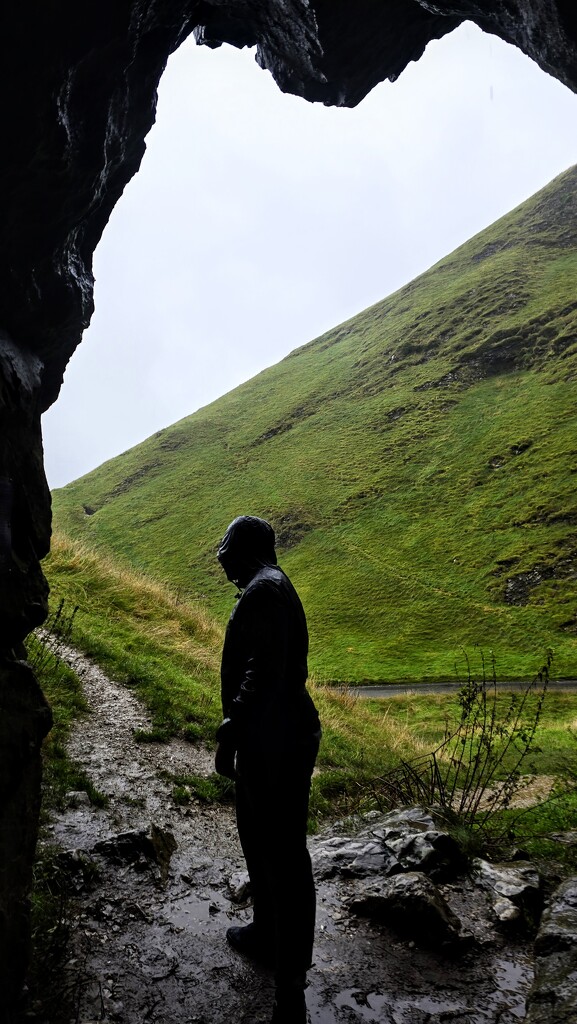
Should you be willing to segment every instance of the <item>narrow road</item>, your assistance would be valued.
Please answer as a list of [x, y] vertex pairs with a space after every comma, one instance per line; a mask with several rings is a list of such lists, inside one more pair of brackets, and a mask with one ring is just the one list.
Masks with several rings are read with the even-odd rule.
[[[462, 683], [417, 683], [412, 685], [404, 684], [364, 685], [350, 687], [350, 692], [366, 698], [387, 698], [409, 694], [457, 694], [462, 687]], [[565, 680], [550, 680], [547, 686], [548, 690], [577, 693], [577, 680], [569, 679]], [[529, 683], [521, 681], [512, 681], [508, 682], [497, 683], [497, 691], [502, 692], [521, 691], [526, 689]], [[488, 686], [488, 691], [493, 687]]]

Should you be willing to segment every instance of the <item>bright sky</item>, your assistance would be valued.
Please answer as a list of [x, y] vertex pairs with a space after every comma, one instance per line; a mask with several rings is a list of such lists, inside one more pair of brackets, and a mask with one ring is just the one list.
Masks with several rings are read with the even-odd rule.
[[143, 164], [114, 211], [95, 257], [96, 311], [90, 328], [69, 364], [59, 401], [44, 417], [46, 467], [50, 487], [62, 486], [223, 394], [308, 341], [391, 293], [529, 196], [577, 160], [577, 97], [512, 47], [468, 24], [430, 46], [419, 63], [411, 64], [395, 84], [382, 83], [354, 110], [326, 108], [280, 93], [269, 74], [257, 68], [251, 51], [197, 48], [191, 38], [171, 59], [160, 85], [157, 124], [149, 134]]

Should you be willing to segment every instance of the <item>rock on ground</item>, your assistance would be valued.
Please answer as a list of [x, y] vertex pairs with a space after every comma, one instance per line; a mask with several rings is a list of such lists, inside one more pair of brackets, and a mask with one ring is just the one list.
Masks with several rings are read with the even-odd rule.
[[552, 896], [544, 912], [535, 945], [536, 961], [535, 980], [529, 996], [528, 1005], [527, 1024], [576, 1024], [577, 1020], [577, 879], [571, 878], [562, 883]]

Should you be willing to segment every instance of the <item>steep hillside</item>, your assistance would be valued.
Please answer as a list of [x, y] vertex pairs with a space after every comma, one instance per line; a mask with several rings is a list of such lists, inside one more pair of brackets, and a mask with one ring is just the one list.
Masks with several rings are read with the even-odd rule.
[[300, 590], [311, 622], [312, 667], [324, 678], [343, 680], [451, 677], [461, 646], [494, 651], [502, 677], [530, 675], [547, 647], [554, 647], [558, 675], [577, 674], [577, 497], [577, 413], [575, 407], [577, 359], [577, 168], [573, 169], [393, 295], [300, 349], [237, 389], [54, 494], [55, 519], [60, 530], [120, 555], [137, 568], [192, 596], [202, 596], [223, 621], [234, 596], [215, 561], [215, 546], [231, 518], [244, 511], [269, 517], [277, 529], [282, 563]]

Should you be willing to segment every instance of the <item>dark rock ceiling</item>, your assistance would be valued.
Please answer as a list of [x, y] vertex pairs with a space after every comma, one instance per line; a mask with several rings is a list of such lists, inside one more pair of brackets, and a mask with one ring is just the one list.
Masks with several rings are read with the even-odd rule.
[[431, 39], [441, 37], [467, 18], [517, 45], [567, 85], [577, 89], [577, 17], [573, 0], [419, 0], [181, 0], [86, 0], [81, 4], [63, 0], [56, 4], [5, 1], [0, 18], [6, 100], [3, 123], [4, 157], [0, 171], [3, 283], [0, 305], [0, 327], [43, 359], [42, 404], [46, 408], [56, 397], [66, 363], [92, 313], [92, 254], [113, 207], [143, 157], [145, 136], [155, 118], [156, 86], [169, 55], [193, 30], [203, 44], [258, 45], [257, 62], [271, 71], [281, 89], [327, 104], [356, 105], [379, 80], [396, 79], [410, 61], [418, 59]]
[[420, 58], [428, 42], [452, 30], [466, 19], [518, 46], [544, 69], [577, 92], [577, 6], [574, 0], [82, 0], [4, 0], [0, 8], [0, 42], [4, 87], [0, 176], [0, 638], [0, 977], [2, 993], [1, 1020], [9, 1023], [21, 1018], [15, 1009], [25, 974], [29, 934], [28, 897], [39, 812], [42, 737], [49, 727], [50, 714], [31, 671], [20, 658], [22, 638], [45, 616], [47, 590], [40, 566], [50, 539], [50, 499], [43, 471], [40, 414], [56, 399], [67, 362], [79, 341], [92, 313], [92, 256], [111, 211], [142, 160], [145, 136], [154, 122], [157, 84], [169, 56], [193, 30], [204, 45], [257, 45], [257, 62], [272, 73], [280, 88], [317, 102], [355, 106], [378, 81], [397, 78], [409, 62]]

